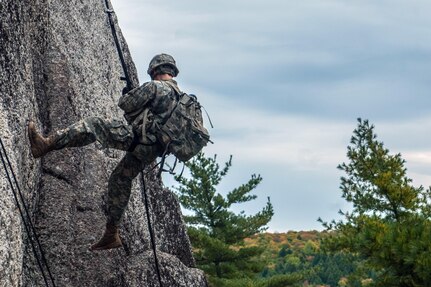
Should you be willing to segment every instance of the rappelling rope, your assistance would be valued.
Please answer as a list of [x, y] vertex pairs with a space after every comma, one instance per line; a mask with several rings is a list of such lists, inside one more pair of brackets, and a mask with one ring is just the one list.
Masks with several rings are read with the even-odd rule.
[[109, 1], [110, 0], [105, 0], [106, 9], [105, 11], [108, 15], [109, 22], [112, 33], [116, 47], [120, 60], [124, 73], [124, 77], [121, 77], [121, 79], [126, 81], [126, 86], [128, 92], [132, 89], [132, 83], [130, 79], [130, 75], [129, 75], [125, 60], [121, 46], [116, 30], [114, 19], [113, 20], [112, 15], [114, 12], [112, 8], [110, 8]]
[[142, 173], [141, 171], [141, 178], [143, 189], [142, 191], [144, 199], [144, 203], [146, 208], [147, 218], [148, 228], [149, 230], [151, 243], [153, 252], [158, 280], [161, 287], [163, 286], [162, 284], [161, 275], [159, 267], [159, 263], [158, 259], [154, 232], [152, 227], [151, 218], [150, 220], [149, 205], [148, 196], [146, 190], [145, 180], [143, 171]]
[[[108, 15], [109, 22], [118, 54], [120, 59], [121, 65], [124, 72], [124, 77], [121, 77], [121, 80], [126, 80], [126, 87], [123, 91], [123, 95], [124, 94], [131, 90], [133, 87], [124, 57], [122, 48], [120, 43], [118, 37], [114, 20], [112, 17], [113, 11], [109, 4], [109, 0], [105, 0], [106, 12]], [[154, 233], [151, 222], [149, 208], [148, 196], [147, 194], [144, 175], [143, 171], [141, 171], [142, 186], [142, 190], [147, 217], [148, 226], [152, 248], [154, 256], [155, 263], [155, 267], [160, 287], [163, 287], [158, 259]]]
[[[27, 207], [16, 177], [11, 164], [1, 137], [0, 138], [0, 144], [1, 146], [0, 157], [8, 180], [22, 220], [35, 257], [43, 278], [45, 286], [49, 287], [50, 285], [44, 270], [43, 265], [44, 264], [46, 268], [48, 275], [53, 287], [56, 286], [45, 257], [44, 253], [37, 235], [33, 224]], [[36, 245], [39, 251], [42, 259], [40, 259], [36, 249]], [[16, 187], [15, 189], [10, 174], [12, 175]], [[32, 234], [33, 234], [36, 242], [35, 244], [33, 240]], [[19, 199], [21, 200], [22, 206], [21, 205]], [[23, 208], [25, 212], [24, 215]]]

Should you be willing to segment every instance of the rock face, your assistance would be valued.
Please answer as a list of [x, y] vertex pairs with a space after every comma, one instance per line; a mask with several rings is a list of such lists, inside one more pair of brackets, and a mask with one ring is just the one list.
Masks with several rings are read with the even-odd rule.
[[[124, 248], [101, 252], [89, 252], [88, 247], [103, 234], [105, 221], [103, 200], [109, 175], [122, 156], [121, 151], [101, 149], [97, 144], [80, 148], [55, 151], [38, 160], [33, 159], [29, 151], [26, 129], [28, 119], [35, 119], [40, 129], [47, 134], [88, 116], [98, 116], [108, 118], [123, 118], [117, 104], [125, 83], [119, 79], [123, 72], [115, 46], [107, 17], [105, 0], [0, 0], [0, 133], [29, 210], [50, 270], [56, 286], [203, 286], [207, 285], [202, 271], [195, 269], [189, 240], [186, 234], [178, 202], [169, 190], [165, 189], [155, 170], [145, 169], [144, 175], [149, 203], [149, 214], [154, 232], [162, 285], [158, 279], [155, 261], [150, 238], [141, 179], [135, 180], [131, 198], [121, 229]], [[0, 286], [45, 286], [4, 171], [1, 165], [0, 181]], [[124, 40], [117, 26], [131, 80], [136, 87], [138, 83], [137, 73]], [[49, 281], [49, 286], [55, 286]]]

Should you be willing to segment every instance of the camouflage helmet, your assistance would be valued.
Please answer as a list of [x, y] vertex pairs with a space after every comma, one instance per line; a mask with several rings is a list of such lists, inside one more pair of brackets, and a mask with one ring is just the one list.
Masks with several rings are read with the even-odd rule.
[[162, 53], [155, 56], [151, 60], [148, 68], [147, 73], [151, 76], [154, 70], [158, 67], [162, 65], [167, 65], [171, 66], [174, 70], [174, 77], [178, 75], [179, 71], [176, 65], [176, 63], [173, 57], [167, 54]]

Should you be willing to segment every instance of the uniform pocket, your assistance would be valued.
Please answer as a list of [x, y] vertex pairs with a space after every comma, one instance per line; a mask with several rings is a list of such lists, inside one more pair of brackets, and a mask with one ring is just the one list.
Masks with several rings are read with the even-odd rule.
[[112, 120], [110, 124], [109, 132], [108, 147], [114, 148], [122, 150], [127, 150], [132, 143], [134, 138], [131, 126], [124, 124], [122, 121], [118, 120]]

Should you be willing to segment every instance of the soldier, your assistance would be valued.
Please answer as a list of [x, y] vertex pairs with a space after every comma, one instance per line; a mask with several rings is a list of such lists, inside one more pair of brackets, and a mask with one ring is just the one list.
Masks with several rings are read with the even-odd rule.
[[166, 121], [172, 112], [175, 103], [174, 99], [179, 92], [176, 81], [172, 79], [180, 73], [172, 56], [165, 54], [159, 54], [152, 59], [149, 65], [148, 72], [152, 80], [122, 96], [118, 103], [119, 107], [125, 111], [125, 117], [129, 125], [125, 125], [119, 119], [106, 120], [96, 117], [86, 118], [62, 130], [58, 131], [47, 137], [43, 137], [36, 129], [35, 123], [30, 121], [28, 125], [28, 134], [31, 146], [32, 155], [36, 158], [42, 157], [48, 152], [65, 148], [84, 146], [98, 141], [102, 146], [126, 151], [125, 155], [116, 167], [109, 178], [107, 204], [107, 223], [103, 237], [96, 243], [91, 246], [89, 250], [105, 250], [122, 246], [121, 240], [119, 236], [119, 225], [130, 196], [132, 181], [144, 168], [146, 164], [150, 163], [163, 154], [166, 147], [157, 139], [156, 134], [157, 125]]

